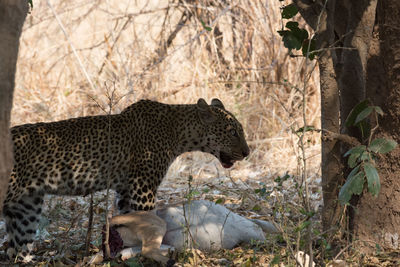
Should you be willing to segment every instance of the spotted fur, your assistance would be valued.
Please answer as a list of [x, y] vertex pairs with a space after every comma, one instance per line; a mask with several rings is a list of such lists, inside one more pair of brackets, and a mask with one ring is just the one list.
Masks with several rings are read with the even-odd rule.
[[97, 191], [106, 189], [108, 185], [117, 192], [120, 197], [118, 204], [120, 211], [124, 213], [134, 210], [150, 210], [154, 208], [155, 198], [158, 187], [174, 159], [185, 151], [201, 151], [210, 153], [217, 157], [225, 168], [230, 168], [236, 160], [241, 160], [249, 154], [249, 149], [245, 140], [242, 126], [230, 112], [226, 111], [220, 100], [214, 98], [209, 106], [202, 98], [195, 105], [170, 105], [147, 100], [142, 100], [133, 104], [117, 115], [110, 115], [83, 117], [56, 122], [29, 124], [13, 127], [11, 130], [14, 147], [14, 164], [3, 213], [6, 221], [9, 243], [8, 256], [13, 257], [21, 250], [20, 256], [27, 258], [32, 247], [33, 240], [42, 210], [43, 198], [45, 194], [65, 195], [86, 195]]

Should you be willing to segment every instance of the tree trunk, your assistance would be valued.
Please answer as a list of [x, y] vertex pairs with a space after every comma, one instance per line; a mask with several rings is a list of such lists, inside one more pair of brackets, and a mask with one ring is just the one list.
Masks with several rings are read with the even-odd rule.
[[[324, 206], [322, 213], [322, 222], [324, 230], [328, 233], [334, 233], [340, 225], [341, 208], [338, 202], [339, 185], [343, 184], [343, 167], [341, 159], [341, 155], [340, 144], [335, 140], [327, 138], [323, 135], [321, 143], [321, 152], [322, 164], [321, 168], [322, 176], [322, 186]], [[333, 49], [326, 49], [319, 55], [318, 59], [320, 74], [321, 96], [321, 127], [325, 130], [336, 133], [340, 133], [340, 105], [338, 77], [336, 64], [337, 60], [336, 51]], [[317, 43], [317, 49], [322, 49], [332, 46], [335, 40], [335, 18], [336, 0], [331, 0], [327, 2], [323, 1], [292, 0], [297, 6], [300, 13], [305, 20], [315, 31]]]
[[[334, 0], [325, 1], [293, 0], [306, 22], [316, 31], [317, 41], [317, 49], [332, 48], [321, 53], [318, 59], [321, 78], [321, 112], [322, 128], [337, 133], [346, 133], [362, 140], [355, 129], [346, 129], [344, 125], [348, 114], [355, 105], [366, 97], [373, 101], [375, 105], [381, 106], [387, 115], [381, 119], [379, 130], [375, 137], [391, 138], [400, 143], [400, 36], [400, 0], [362, 0], [358, 1]], [[370, 252], [378, 245], [384, 247], [399, 248], [400, 222], [400, 159], [400, 147], [395, 150], [377, 159], [376, 166], [380, 175], [382, 187], [378, 197], [374, 198], [365, 189], [362, 196], [353, 198], [348, 209], [349, 215], [350, 230], [354, 240], [367, 241], [357, 242], [357, 246], [362, 248], [364, 252]], [[339, 187], [344, 180], [348, 171], [342, 154], [349, 148], [346, 144], [340, 145], [333, 140], [322, 139], [322, 183], [324, 203], [322, 214], [322, 221], [325, 231], [329, 231], [338, 226], [341, 213], [338, 204]]]
[[0, 213], [2, 212], [3, 202], [7, 191], [9, 178], [12, 167], [12, 148], [9, 135], [10, 117], [10, 113], [12, 105], [12, 101], [15, 79], [16, 64], [18, 55], [19, 41], [24, 21], [28, 11], [28, 0], [0, 0], [0, 36], [1, 40], [0, 45], [0, 138], [1, 142], [0, 149]]
[[[379, 122], [379, 131], [376, 137], [382, 137], [394, 139], [400, 144], [400, 36], [399, 32], [400, 18], [400, 0], [386, 0], [378, 2], [377, 11], [377, 24], [374, 41], [371, 47], [368, 65], [367, 81], [368, 95], [375, 105], [382, 106], [386, 116]], [[399, 249], [400, 222], [400, 148], [398, 147], [393, 151], [376, 159], [381, 182], [381, 191], [376, 199], [368, 193], [364, 193], [357, 204], [354, 220], [354, 234], [356, 239], [368, 242], [359, 242], [365, 252], [371, 252], [375, 250], [377, 244], [382, 247]]]
[[[340, 148], [339, 143], [334, 140], [322, 138], [321, 149], [322, 167], [321, 165], [322, 179], [322, 186], [324, 206], [322, 214], [322, 223], [325, 231], [334, 232], [339, 222], [340, 214], [340, 207], [337, 200], [338, 192], [338, 186], [343, 180], [340, 171], [342, 168], [340, 157]], [[340, 123], [339, 119], [340, 110], [339, 91], [335, 71], [333, 56], [334, 51], [327, 50], [322, 53], [318, 59], [320, 73], [321, 95], [321, 116], [323, 119], [321, 122], [321, 128], [332, 132], [340, 133]], [[334, 9], [335, 1], [330, 1], [321, 16], [322, 19], [318, 28], [318, 47], [322, 48], [330, 46], [334, 42], [333, 13], [329, 11]]]
[[[372, 35], [373, 28], [375, 20], [375, 13], [377, 0], [357, 0], [359, 1], [338, 0], [339, 4], [347, 12], [335, 12], [336, 19], [335, 32], [340, 34], [337, 39], [342, 38], [343, 47], [352, 49], [339, 50], [338, 61], [336, 64], [340, 67], [339, 83], [341, 99], [341, 112], [342, 120], [344, 121], [354, 106], [365, 99], [366, 95], [366, 73], [368, 53], [368, 49]], [[354, 129], [346, 129], [344, 123], [342, 123], [341, 133], [348, 133], [353, 136], [357, 136], [359, 132]], [[339, 25], [339, 21], [342, 24], [345, 22], [345, 26]], [[345, 30], [340, 33], [339, 30]]]

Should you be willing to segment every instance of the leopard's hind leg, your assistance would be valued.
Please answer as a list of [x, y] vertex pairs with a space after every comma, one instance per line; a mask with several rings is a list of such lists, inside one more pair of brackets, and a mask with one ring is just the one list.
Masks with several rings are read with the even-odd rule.
[[27, 195], [22, 195], [15, 200], [6, 200], [3, 209], [3, 213], [6, 223], [6, 227], [8, 235], [8, 242], [9, 246], [7, 250], [7, 254], [10, 259], [14, 261], [15, 260], [23, 262], [30, 262], [33, 258], [31, 251], [33, 247], [33, 240], [37, 230], [40, 217], [42, 211], [43, 199], [43, 194], [34, 193]]

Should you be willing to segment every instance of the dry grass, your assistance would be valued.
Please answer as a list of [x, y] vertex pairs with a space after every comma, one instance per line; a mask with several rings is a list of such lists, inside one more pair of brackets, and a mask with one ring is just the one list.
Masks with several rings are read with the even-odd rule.
[[[103, 113], [93, 99], [105, 108], [107, 104], [107, 88], [116, 88], [118, 96], [125, 96], [115, 108], [114, 112], [118, 112], [128, 105], [142, 98], [152, 99], [168, 103], [194, 103], [200, 96], [209, 101], [214, 97], [220, 98], [229, 110], [233, 111], [244, 126], [252, 152], [250, 158], [236, 166], [235, 170], [256, 169], [265, 177], [288, 171], [292, 173], [297, 173], [298, 150], [297, 137], [292, 134], [292, 130], [301, 127], [301, 95], [295, 87], [301, 87], [305, 71], [304, 58], [290, 58], [276, 30], [281, 28], [279, 1], [259, 1], [247, 0], [227, 2], [219, 1], [160, 1], [156, 0], [126, 1], [87, 1], [37, 1], [25, 25], [20, 50], [12, 121], [13, 125], [41, 121], [51, 121], [80, 116]], [[314, 72], [307, 88], [308, 95], [307, 116], [308, 124], [318, 127], [320, 115], [318, 73]], [[319, 135], [310, 136], [307, 153], [311, 173], [317, 173], [320, 164], [319, 151]], [[203, 164], [213, 159], [198, 153], [194, 158], [201, 163], [191, 168], [195, 172], [200, 172]], [[66, 29], [68, 41], [54, 15], [48, 2], [53, 2], [55, 12]], [[180, 28], [177, 24], [184, 13], [190, 17]], [[179, 160], [171, 169], [170, 175], [176, 175], [180, 167]], [[82, 68], [73, 52], [72, 46], [76, 49], [82, 63]], [[206, 31], [201, 22], [212, 27], [212, 31]], [[93, 85], [92, 87], [83, 71], [87, 72]], [[177, 32], [174, 38], [172, 32]]]

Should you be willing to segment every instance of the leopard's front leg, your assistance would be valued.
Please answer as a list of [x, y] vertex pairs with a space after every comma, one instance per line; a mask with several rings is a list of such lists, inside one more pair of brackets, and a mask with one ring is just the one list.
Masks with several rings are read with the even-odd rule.
[[155, 179], [153, 178], [146, 177], [147, 179], [143, 178], [143, 176], [133, 176], [129, 177], [128, 182], [125, 186], [122, 186], [117, 189], [118, 197], [117, 205], [120, 213], [123, 214], [133, 211], [145, 210], [143, 211], [153, 210], [155, 207], [155, 203], [158, 184], [162, 177], [161, 174]]

